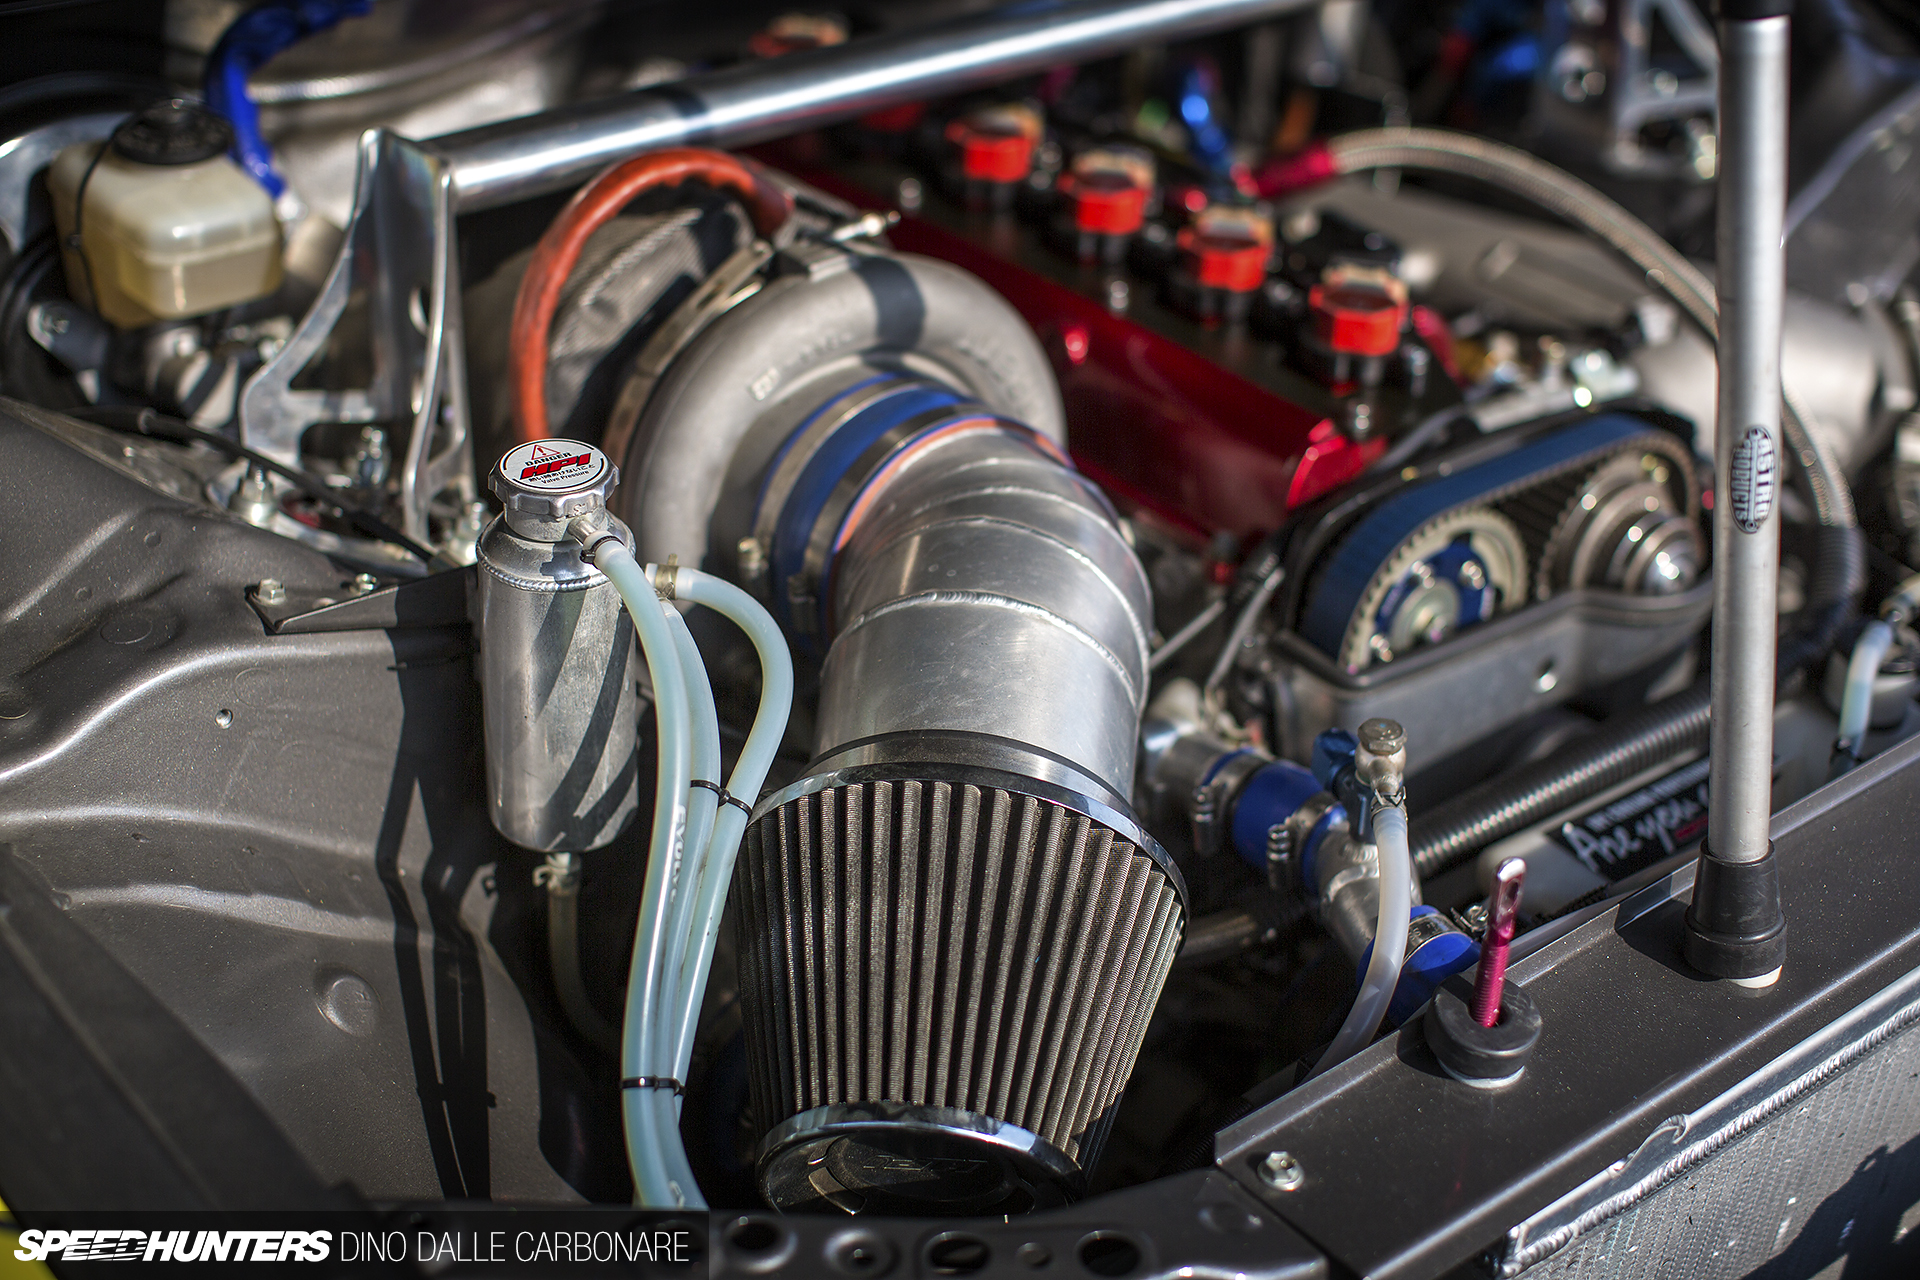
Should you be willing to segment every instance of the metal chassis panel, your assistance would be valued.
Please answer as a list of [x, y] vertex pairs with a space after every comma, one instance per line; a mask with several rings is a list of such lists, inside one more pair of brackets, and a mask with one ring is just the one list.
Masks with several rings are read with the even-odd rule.
[[[1642, 1151], [1669, 1144], [1669, 1158], [1654, 1165], [1670, 1179], [1718, 1147], [1700, 1137], [1752, 1110], [1727, 1105], [1738, 1094], [1786, 1106], [1796, 1080], [1825, 1061], [1808, 1042], [1832, 1043], [1833, 1055], [1897, 1022], [1911, 1003], [1887, 993], [1920, 967], [1920, 881], [1901, 864], [1920, 828], [1920, 739], [1912, 739], [1772, 818], [1790, 933], [1786, 970], [1774, 989], [1756, 992], [1701, 978], [1680, 959], [1681, 925], [1693, 878], [1692, 862], [1540, 948], [1509, 971], [1541, 1008], [1546, 1033], [1523, 1079], [1499, 1092], [1474, 1090], [1443, 1075], [1415, 1026], [1220, 1132], [1217, 1163], [1339, 1264], [1362, 1276], [1401, 1277], [1438, 1275], [1486, 1251], [1505, 1257], [1508, 1231]], [[1276, 1192], [1259, 1180], [1254, 1166], [1275, 1148], [1291, 1151], [1308, 1173], [1303, 1186]], [[1545, 1221], [1515, 1231], [1515, 1261], [1539, 1233]], [[1883, 1017], [1851, 1017], [1881, 996]], [[1743, 1132], [1773, 1113], [1741, 1119]]]

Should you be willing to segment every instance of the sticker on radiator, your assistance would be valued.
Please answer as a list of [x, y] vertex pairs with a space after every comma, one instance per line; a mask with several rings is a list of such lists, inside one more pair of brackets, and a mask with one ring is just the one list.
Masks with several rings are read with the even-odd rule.
[[1730, 503], [1732, 519], [1741, 533], [1756, 534], [1770, 514], [1774, 503], [1777, 474], [1777, 460], [1772, 435], [1765, 427], [1749, 427], [1735, 447], [1730, 469]]
[[610, 464], [600, 451], [584, 444], [563, 440], [545, 440], [522, 445], [509, 452], [501, 461], [501, 474], [526, 488], [541, 490], [571, 489], [592, 484], [600, 479]]
[[1702, 758], [1598, 809], [1564, 823], [1547, 834], [1578, 857], [1590, 870], [1614, 882], [1667, 858], [1706, 835], [1709, 760]]

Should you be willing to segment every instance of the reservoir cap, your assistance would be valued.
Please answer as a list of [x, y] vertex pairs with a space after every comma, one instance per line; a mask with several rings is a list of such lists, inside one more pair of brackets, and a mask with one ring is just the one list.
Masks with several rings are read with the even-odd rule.
[[517, 535], [534, 540], [557, 541], [566, 536], [566, 523], [573, 518], [605, 510], [608, 497], [618, 481], [618, 469], [599, 449], [581, 442], [551, 438], [520, 445], [504, 455], [490, 478], [490, 488], [505, 507], [507, 524]]
[[113, 138], [113, 150], [122, 157], [142, 164], [170, 166], [198, 163], [227, 152], [234, 144], [234, 134], [227, 122], [204, 105], [190, 99], [174, 98], [153, 104], [117, 130]]

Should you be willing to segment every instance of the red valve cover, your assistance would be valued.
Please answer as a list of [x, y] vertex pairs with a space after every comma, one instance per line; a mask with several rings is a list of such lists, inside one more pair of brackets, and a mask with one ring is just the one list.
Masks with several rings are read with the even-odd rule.
[[[1130, 282], [1131, 304], [1123, 315], [1105, 305], [1107, 276], [1045, 248], [1034, 230], [1009, 217], [974, 218], [930, 200], [918, 215], [905, 215], [887, 234], [899, 250], [946, 260], [982, 278], [1010, 301], [1053, 353], [1065, 403], [1071, 453], [1079, 467], [1119, 499], [1199, 538], [1223, 531], [1243, 539], [1271, 531], [1292, 511], [1347, 484], [1386, 449], [1381, 438], [1355, 444], [1330, 419], [1338, 405], [1325, 389], [1282, 365], [1276, 345], [1239, 331], [1208, 330], [1155, 304], [1149, 281]], [[885, 201], [874, 193], [892, 189], [895, 174], [851, 166], [848, 172], [793, 169], [792, 157], [770, 152], [768, 158], [807, 182], [868, 209]]]

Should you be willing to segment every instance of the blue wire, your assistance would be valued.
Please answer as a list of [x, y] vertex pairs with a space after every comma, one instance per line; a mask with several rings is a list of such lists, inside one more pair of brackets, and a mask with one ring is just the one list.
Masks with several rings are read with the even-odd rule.
[[272, 0], [239, 16], [223, 33], [207, 58], [204, 95], [209, 106], [228, 120], [236, 136], [232, 156], [276, 200], [286, 191], [285, 181], [273, 168], [270, 149], [260, 133], [258, 108], [249, 95], [248, 80], [252, 72], [289, 47], [352, 16], [366, 16], [373, 0]]
[[1188, 129], [1191, 153], [1208, 169], [1217, 172], [1225, 172], [1231, 165], [1231, 141], [1219, 122], [1212, 101], [1212, 95], [1217, 87], [1216, 79], [1203, 66], [1195, 65], [1187, 70], [1183, 77], [1178, 104], [1179, 112]]

